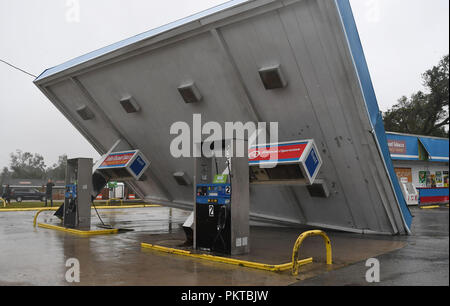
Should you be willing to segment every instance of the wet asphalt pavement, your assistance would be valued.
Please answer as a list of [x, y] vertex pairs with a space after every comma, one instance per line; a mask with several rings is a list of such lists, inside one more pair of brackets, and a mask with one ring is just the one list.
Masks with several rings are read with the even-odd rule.
[[368, 284], [365, 277], [366, 271], [370, 268], [365, 266], [365, 261], [337, 270], [311, 278], [305, 281], [296, 283], [295, 285], [304, 286], [320, 286], [324, 285], [343, 286], [364, 286], [369, 285], [392, 286], [449, 286], [449, 208], [443, 208], [426, 210], [415, 207], [410, 209], [414, 216], [411, 236], [402, 237], [393, 237], [392, 239], [406, 242], [406, 246], [401, 249], [376, 257], [380, 263], [380, 282]]
[[[288, 272], [276, 273], [205, 261], [141, 249], [140, 242], [148, 242], [177, 248], [185, 239], [181, 226], [190, 212], [162, 207], [98, 210], [105, 223], [124, 229], [134, 229], [120, 234], [86, 237], [80, 237], [67, 233], [41, 228], [33, 228], [32, 223], [35, 212], [0, 212], [0, 285], [74, 285], [66, 281], [65, 276], [68, 269], [65, 262], [70, 258], [79, 259], [81, 272], [79, 285], [238, 285], [367, 285], [365, 259], [375, 257], [381, 261], [381, 285], [448, 285], [449, 247], [448, 208], [429, 210], [413, 209], [414, 218], [413, 235], [406, 237], [369, 236], [326, 231], [332, 240], [334, 265], [330, 267], [325, 265], [325, 248], [320, 237], [309, 238], [300, 249], [300, 258], [314, 256], [314, 263], [301, 267], [299, 276], [294, 277]], [[251, 228], [251, 253], [238, 258], [272, 264], [289, 263], [293, 245], [298, 235], [309, 228], [283, 228], [255, 226]], [[48, 211], [39, 216], [39, 221], [59, 225], [59, 220]], [[93, 230], [100, 222], [93, 210], [92, 215]]]

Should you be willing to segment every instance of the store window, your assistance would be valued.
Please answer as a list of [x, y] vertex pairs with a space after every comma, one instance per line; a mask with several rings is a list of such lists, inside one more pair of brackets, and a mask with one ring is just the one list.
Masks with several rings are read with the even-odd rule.
[[401, 181], [412, 183], [412, 172], [411, 168], [394, 168], [396, 174], [398, 178], [399, 182], [403, 182]]
[[444, 187], [443, 180], [442, 171], [436, 171], [435, 176], [436, 187]]
[[436, 171], [432, 172], [428, 171], [419, 171], [419, 181], [420, 187], [435, 188], [449, 187], [449, 172], [447, 171]]
[[430, 171], [419, 171], [419, 186], [422, 187], [431, 187], [431, 178]]

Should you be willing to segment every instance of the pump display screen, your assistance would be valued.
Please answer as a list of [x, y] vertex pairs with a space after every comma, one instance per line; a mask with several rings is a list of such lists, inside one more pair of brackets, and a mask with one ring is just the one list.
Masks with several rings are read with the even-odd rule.
[[230, 204], [231, 194], [231, 186], [228, 184], [198, 184], [196, 190], [196, 198], [198, 204], [221, 204], [223, 205]]

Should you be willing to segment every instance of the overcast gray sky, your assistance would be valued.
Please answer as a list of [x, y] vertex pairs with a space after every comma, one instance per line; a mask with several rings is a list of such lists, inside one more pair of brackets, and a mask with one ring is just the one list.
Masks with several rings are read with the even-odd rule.
[[[0, 59], [6, 60], [36, 75], [46, 69], [88, 52], [227, 1], [221, 0], [62, 0], [0, 0]], [[381, 110], [385, 110], [394, 104], [403, 95], [408, 95], [422, 88], [420, 75], [427, 69], [438, 63], [439, 59], [449, 52], [449, 0], [351, 0], [352, 5]], [[32, 78], [0, 63], [0, 167], [9, 166], [9, 154], [17, 149], [43, 155], [48, 166], [55, 163], [59, 155], [66, 153], [71, 157], [87, 157], [98, 158], [98, 154], [89, 144], [32, 83]], [[79, 23], [72, 11], [79, 2]]]

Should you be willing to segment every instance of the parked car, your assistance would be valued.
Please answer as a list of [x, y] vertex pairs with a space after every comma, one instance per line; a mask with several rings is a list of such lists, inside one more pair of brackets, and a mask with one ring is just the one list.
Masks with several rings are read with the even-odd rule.
[[11, 199], [18, 201], [16, 202], [21, 202], [24, 200], [39, 200], [43, 202], [44, 202], [46, 198], [46, 194], [37, 190], [38, 189], [32, 188], [13, 188], [11, 191]]

